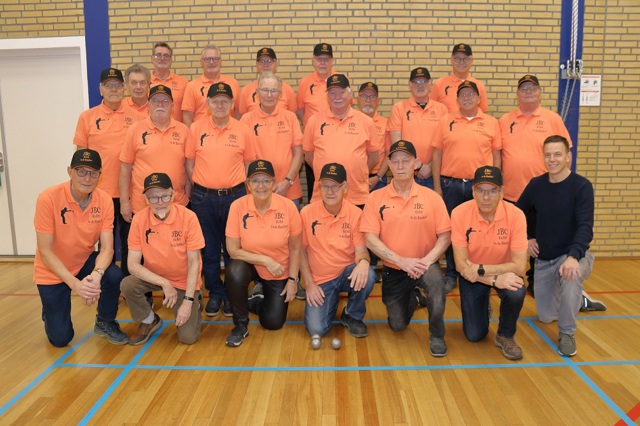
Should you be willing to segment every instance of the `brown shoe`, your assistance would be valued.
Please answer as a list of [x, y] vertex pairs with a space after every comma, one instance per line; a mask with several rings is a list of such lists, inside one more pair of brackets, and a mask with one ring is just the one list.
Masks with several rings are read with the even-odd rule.
[[522, 350], [516, 342], [514, 337], [507, 338], [503, 336], [497, 335], [494, 342], [496, 346], [501, 348], [503, 353], [504, 357], [510, 360], [518, 360], [523, 358], [523, 354]]
[[151, 335], [155, 332], [161, 327], [163, 322], [159, 316], [154, 313], [154, 318], [153, 322], [149, 324], [141, 323], [135, 333], [132, 334], [129, 338], [129, 344], [134, 345], [141, 345], [147, 342]]

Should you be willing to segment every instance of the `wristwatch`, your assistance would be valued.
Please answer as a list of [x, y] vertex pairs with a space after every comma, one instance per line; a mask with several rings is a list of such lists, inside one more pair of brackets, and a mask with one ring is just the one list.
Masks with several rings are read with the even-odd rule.
[[101, 268], [97, 268], [93, 270], [98, 273], [100, 276], [104, 276], [105, 272], [105, 270]]
[[294, 184], [294, 180], [288, 177], [285, 177], [284, 180], [291, 186], [295, 185]]
[[481, 264], [479, 264], [477, 271], [478, 275], [481, 277], [483, 277], [485, 274], [485, 270], [483, 265]]
[[492, 281], [492, 287], [497, 290], [498, 288], [496, 284], [497, 283], [498, 275], [495, 275]]

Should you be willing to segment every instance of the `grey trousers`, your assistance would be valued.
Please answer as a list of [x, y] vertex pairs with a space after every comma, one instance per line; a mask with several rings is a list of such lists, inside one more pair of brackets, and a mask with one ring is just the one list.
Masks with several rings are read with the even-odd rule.
[[548, 323], [557, 320], [559, 333], [574, 335], [576, 328], [576, 320], [582, 301], [583, 283], [591, 273], [594, 261], [594, 255], [588, 250], [579, 262], [582, 277], [573, 281], [566, 281], [559, 275], [559, 269], [568, 256], [564, 255], [552, 260], [535, 259], [535, 272], [534, 276], [536, 309], [541, 322]]
[[[153, 291], [161, 291], [162, 287], [144, 281], [132, 275], [128, 275], [120, 284], [122, 293], [127, 301], [133, 320], [139, 322], [148, 317], [151, 311], [150, 307], [146, 300], [145, 293]], [[189, 319], [184, 325], [177, 327], [177, 332], [179, 341], [186, 344], [192, 344], [196, 342], [200, 334], [202, 317], [201, 313], [203, 306], [201, 302], [202, 297], [200, 291], [196, 291], [194, 295], [195, 300], [192, 304], [191, 314]], [[176, 289], [178, 295], [176, 304], [172, 308], [175, 317], [184, 300], [185, 290]]]

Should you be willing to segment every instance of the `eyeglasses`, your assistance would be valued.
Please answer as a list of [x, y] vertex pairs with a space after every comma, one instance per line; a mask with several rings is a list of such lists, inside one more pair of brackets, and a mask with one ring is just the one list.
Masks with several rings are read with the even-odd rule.
[[250, 179], [249, 182], [251, 185], [257, 187], [261, 185], [265, 186], [269, 186], [275, 181], [272, 179]]
[[172, 193], [160, 196], [148, 196], [146, 197], [150, 204], [156, 204], [160, 202], [160, 200], [165, 203], [171, 201], [171, 199], [173, 195], [173, 193]]
[[202, 61], [206, 62], [207, 63], [216, 63], [220, 62], [221, 58], [222, 57], [202, 57]]
[[378, 98], [378, 95], [372, 95], [360, 94], [359, 97], [364, 101], [373, 101]]
[[259, 90], [262, 94], [266, 96], [269, 95], [274, 96], [281, 92], [279, 91], [281, 90], [275, 89], [260, 88]]
[[495, 187], [487, 190], [476, 187], [475, 189], [474, 187], [474, 192], [479, 196], [481, 197], [488, 196], [492, 198], [500, 194], [500, 188]]
[[84, 169], [76, 168], [75, 170], [77, 175], [80, 177], [84, 177], [88, 174], [92, 179], [96, 179], [100, 176], [101, 172], [99, 171], [92, 171]]
[[116, 89], [117, 90], [123, 89], [124, 85], [124, 84], [116, 82], [109, 82], [107, 83], [103, 83], [102, 85], [105, 89], [110, 90]]
[[173, 56], [170, 54], [161, 54], [157, 53], [152, 55], [154, 59], [169, 59]]
[[463, 63], [465, 64], [471, 61], [473, 59], [470, 57], [454, 57], [453, 59], [456, 63], [461, 64], [459, 63]]
[[523, 92], [536, 92], [540, 90], [540, 87], [535, 85], [530, 85], [532, 86], [521, 86], [518, 90], [518, 91]]
[[276, 60], [275, 59], [267, 58], [263, 58], [256, 61], [259, 63], [264, 64], [268, 64], [276, 62]]
[[475, 97], [478, 95], [474, 92], [471, 93], [459, 94], [458, 97], [464, 99], [470, 99]]
[[344, 185], [344, 183], [342, 184], [321, 184], [320, 187], [323, 192], [330, 192], [330, 191], [335, 193], [336, 192]]
[[316, 62], [323, 63], [328, 63], [334, 58], [328, 57], [314, 57], [314, 59]]
[[164, 97], [162, 97], [154, 96], [149, 102], [160, 105], [166, 105], [172, 102], [171, 99]]
[[428, 80], [424, 79], [417, 79], [419, 80], [415, 80], [411, 81], [412, 84], [419, 85], [423, 85], [427, 84]]

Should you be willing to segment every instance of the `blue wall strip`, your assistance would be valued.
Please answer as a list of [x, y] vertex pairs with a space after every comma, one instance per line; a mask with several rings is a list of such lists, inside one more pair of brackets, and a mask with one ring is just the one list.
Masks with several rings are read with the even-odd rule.
[[99, 90], [99, 80], [101, 71], [111, 67], [109, 22], [108, 9], [108, 0], [84, 0], [85, 41], [87, 56], [87, 67], [89, 99], [90, 108], [101, 104], [101, 98]]

